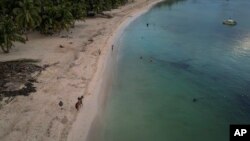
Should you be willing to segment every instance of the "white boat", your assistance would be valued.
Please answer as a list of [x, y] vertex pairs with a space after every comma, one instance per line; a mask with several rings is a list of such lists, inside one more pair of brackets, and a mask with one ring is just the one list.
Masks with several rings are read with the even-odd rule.
[[228, 20], [224, 20], [223, 23], [225, 25], [229, 25], [233, 26], [237, 24], [237, 22], [235, 20], [231, 19], [226, 19]]

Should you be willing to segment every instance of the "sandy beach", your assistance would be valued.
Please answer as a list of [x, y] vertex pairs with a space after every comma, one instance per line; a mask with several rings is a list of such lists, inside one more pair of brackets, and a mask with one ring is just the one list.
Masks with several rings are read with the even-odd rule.
[[[74, 28], [67, 32], [66, 31], [50, 36], [45, 36], [38, 33], [29, 33], [30, 40], [25, 44], [16, 43], [14, 47], [9, 54], [0, 53], [0, 61], [6, 61], [24, 58], [40, 60], [39, 65], [43, 65], [47, 64], [51, 66], [41, 73], [37, 79], [39, 81], [35, 85], [37, 92], [33, 93], [28, 96], [17, 96], [9, 103], [0, 109], [0, 141], [74, 141], [87, 140], [90, 130], [94, 125], [100, 116], [102, 104], [109, 82], [108, 75], [111, 68], [112, 53], [116, 52], [115, 45], [113, 52], [111, 47], [115, 42], [126, 26], [137, 17], [144, 13], [152, 6], [161, 0], [135, 0], [135, 1], [107, 13], [113, 16], [111, 19], [98, 17], [86, 19], [86, 22], [77, 22]], [[77, 113], [75, 106], [78, 97], [84, 95], [83, 106]], [[59, 101], [63, 102], [62, 108], [58, 105]]]

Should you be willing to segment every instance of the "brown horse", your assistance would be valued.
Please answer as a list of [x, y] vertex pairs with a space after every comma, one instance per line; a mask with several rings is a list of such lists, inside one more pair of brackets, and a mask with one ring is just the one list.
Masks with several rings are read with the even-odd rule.
[[77, 109], [78, 112], [79, 110], [82, 106], [82, 101], [84, 97], [82, 96], [77, 98], [79, 99], [78, 100], [76, 104], [75, 105], [76, 110]]

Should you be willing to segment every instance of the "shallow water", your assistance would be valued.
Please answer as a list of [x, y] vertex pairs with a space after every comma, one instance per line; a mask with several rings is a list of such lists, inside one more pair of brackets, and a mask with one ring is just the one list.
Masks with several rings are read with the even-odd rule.
[[[181, 1], [170, 6], [167, 2], [160, 3], [148, 12], [136, 20], [130, 25], [126, 29], [115, 49], [118, 49], [119, 57], [113, 87], [107, 100], [107, 104], [103, 122], [98, 140], [103, 141], [197, 141], [229, 141], [229, 124], [250, 124], [250, 18], [248, 18], [250, 11], [250, 1], [246, 0], [188, 0], [186, 1]], [[238, 21], [238, 25], [233, 27], [222, 25], [222, 21], [230, 17]]]

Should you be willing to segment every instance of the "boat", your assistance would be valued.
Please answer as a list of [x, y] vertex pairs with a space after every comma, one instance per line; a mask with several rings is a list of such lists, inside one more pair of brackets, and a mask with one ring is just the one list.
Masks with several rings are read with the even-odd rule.
[[224, 25], [228, 25], [233, 26], [237, 24], [237, 22], [235, 20], [231, 19], [226, 19], [228, 20], [224, 20], [223, 23]]

